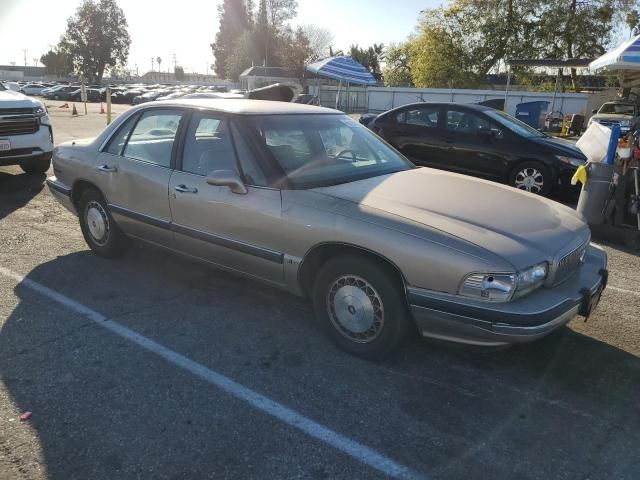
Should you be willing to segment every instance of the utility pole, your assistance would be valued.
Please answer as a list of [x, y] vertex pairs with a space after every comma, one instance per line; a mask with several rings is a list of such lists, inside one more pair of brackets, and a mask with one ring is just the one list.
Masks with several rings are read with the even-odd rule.
[[175, 53], [173, 53], [173, 58], [174, 68], [174, 72], [177, 65], [177, 58]]
[[154, 57], [151, 57], [151, 72], [155, 71], [154, 70], [154, 61], [155, 61]]
[[24, 56], [24, 65], [26, 68], [27, 64], [27, 56], [28, 50], [26, 49], [22, 49]]

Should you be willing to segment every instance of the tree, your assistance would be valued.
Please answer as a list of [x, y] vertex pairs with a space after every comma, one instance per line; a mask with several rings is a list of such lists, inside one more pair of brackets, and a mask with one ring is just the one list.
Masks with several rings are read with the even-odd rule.
[[224, 0], [222, 4], [218, 6], [219, 25], [219, 29], [215, 37], [215, 41], [211, 45], [215, 59], [215, 71], [221, 77], [226, 77], [226, 67], [228, 58], [233, 54], [234, 44], [250, 27], [250, 14], [247, 10], [244, 0]]
[[328, 29], [311, 24], [301, 26], [305, 36], [308, 40], [311, 53], [309, 60], [314, 61], [330, 56], [331, 43], [333, 43], [333, 34]]
[[[616, 0], [549, 0], [542, 7], [539, 13], [539, 21], [534, 39], [543, 56], [547, 58], [591, 58], [596, 57], [604, 53], [611, 38], [612, 24]], [[571, 68], [572, 87], [577, 93], [578, 89], [577, 69]]]
[[309, 39], [306, 35], [304, 30], [302, 27], [298, 27], [294, 32], [288, 32], [285, 38], [285, 44], [283, 54], [285, 66], [294, 72], [299, 79], [303, 79], [304, 75], [305, 67], [312, 57], [313, 51], [311, 48]]
[[59, 76], [67, 76], [73, 72], [74, 68], [72, 59], [68, 53], [58, 48], [54, 48], [41, 56], [40, 61], [46, 68], [47, 74]]
[[72, 59], [75, 71], [86, 77], [89, 82], [100, 82], [106, 68], [118, 65], [125, 65], [127, 60], [131, 41], [127, 28], [127, 23], [124, 13], [114, 0], [84, 0], [73, 17], [68, 19], [66, 31], [62, 38], [58, 48], [67, 53]]
[[382, 57], [384, 46], [383, 44], [375, 44], [366, 49], [362, 49], [357, 45], [351, 45], [349, 55], [355, 60], [366, 68], [373, 74], [379, 75], [381, 73], [380, 68], [380, 61]]
[[266, 10], [268, 21], [272, 28], [280, 31], [284, 26], [285, 22], [293, 18], [297, 15], [297, 0], [266, 0]]
[[234, 47], [231, 53], [227, 59], [224, 71], [225, 78], [232, 79], [236, 81], [241, 73], [248, 68], [252, 66], [257, 55], [255, 49], [255, 45], [253, 32], [247, 31], [234, 43]]
[[178, 81], [182, 81], [185, 79], [185, 75], [184, 68], [178, 65], [174, 67], [174, 75], [176, 80]]
[[411, 70], [409, 66], [409, 49], [407, 43], [395, 44], [392, 43], [386, 48], [384, 53], [385, 65], [382, 71], [383, 78], [385, 86], [412, 86]]

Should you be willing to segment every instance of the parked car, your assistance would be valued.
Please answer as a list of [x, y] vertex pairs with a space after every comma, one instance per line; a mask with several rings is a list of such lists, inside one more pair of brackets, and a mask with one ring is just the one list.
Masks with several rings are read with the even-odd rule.
[[40, 84], [31, 83], [25, 85], [21, 87], [19, 91], [24, 94], [27, 95], [40, 95], [42, 91], [46, 88], [44, 85]]
[[172, 92], [165, 90], [153, 90], [133, 98], [133, 104], [135, 105], [148, 102], [153, 101], [162, 96], [167, 95]]
[[49, 170], [53, 148], [53, 131], [46, 109], [42, 102], [15, 91], [8, 90], [0, 83], [0, 166], [18, 165], [28, 174], [42, 174]]
[[605, 102], [599, 109], [592, 111], [593, 115], [589, 120], [589, 124], [596, 122], [608, 127], [615, 126], [620, 126], [622, 134], [627, 134], [631, 126], [640, 114], [638, 106], [631, 102], [619, 101]]
[[[87, 102], [98, 102], [103, 101], [103, 93], [98, 89], [86, 88], [87, 96]], [[82, 88], [77, 88], [76, 90], [67, 93], [66, 97], [62, 98], [65, 100], [80, 102], [82, 101]]]
[[79, 88], [78, 86], [60, 85], [53, 88], [42, 94], [47, 99], [60, 100], [70, 99], [70, 94], [78, 90]]
[[586, 161], [584, 154], [572, 143], [549, 136], [502, 112], [482, 105], [450, 103], [416, 103], [396, 108], [368, 120], [368, 127], [383, 138], [417, 164], [482, 177], [510, 185], [516, 188], [545, 196], [550, 195], [557, 184], [570, 189], [570, 180], [578, 166], [583, 165]]
[[590, 229], [575, 210], [541, 197], [483, 180], [427, 168], [418, 168], [372, 133], [339, 111], [292, 103], [246, 100], [176, 100], [142, 105], [128, 110], [93, 140], [65, 143], [55, 149], [53, 162], [56, 175], [47, 180], [50, 190], [65, 207], [79, 216], [81, 229], [90, 248], [98, 255], [110, 257], [120, 254], [130, 236], [312, 299], [317, 318], [332, 340], [350, 353], [370, 357], [382, 356], [400, 345], [415, 323], [424, 335], [471, 344], [500, 345], [537, 340], [577, 316], [590, 314], [605, 285], [607, 258], [604, 250], [590, 243]]

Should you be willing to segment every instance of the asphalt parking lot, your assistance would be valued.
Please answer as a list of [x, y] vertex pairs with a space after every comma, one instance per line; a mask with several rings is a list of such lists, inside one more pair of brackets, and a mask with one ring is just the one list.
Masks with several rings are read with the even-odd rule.
[[[609, 245], [610, 286], [588, 323], [576, 318], [569, 327], [534, 344], [498, 350], [463, 347], [414, 338], [397, 357], [377, 364], [343, 354], [321, 335], [306, 301], [135, 243], [122, 260], [110, 261], [93, 256], [84, 242], [76, 219], [59, 205], [43, 186], [44, 178], [29, 178], [16, 167], [1, 167], [0, 180], [0, 479], [103, 479], [296, 478], [329, 479], [383, 478], [472, 479], [637, 479], [640, 466], [640, 258], [619, 246]], [[106, 124], [97, 104], [90, 105], [90, 114], [77, 116], [49, 101], [56, 142], [93, 135]], [[18, 418], [27, 410], [33, 414], [26, 422]], [[127, 106], [113, 106], [117, 114]]]

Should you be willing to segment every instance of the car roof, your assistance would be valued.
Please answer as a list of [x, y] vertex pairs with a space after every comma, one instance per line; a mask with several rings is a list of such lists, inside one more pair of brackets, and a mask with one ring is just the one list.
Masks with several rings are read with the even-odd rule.
[[490, 107], [485, 105], [481, 105], [472, 103], [448, 102], [414, 102], [416, 103], [407, 104], [397, 107], [389, 111], [393, 111], [409, 107], [421, 106], [454, 107], [458, 107], [467, 108], [480, 111], [489, 110], [494, 110]]
[[179, 98], [177, 99], [158, 101], [148, 105], [142, 106], [148, 108], [154, 106], [164, 105], [203, 108], [229, 113], [244, 115], [267, 115], [304, 114], [343, 114], [342, 112], [328, 108], [292, 103], [275, 101], [244, 99], [225, 99], [215, 98], [183, 99]]

